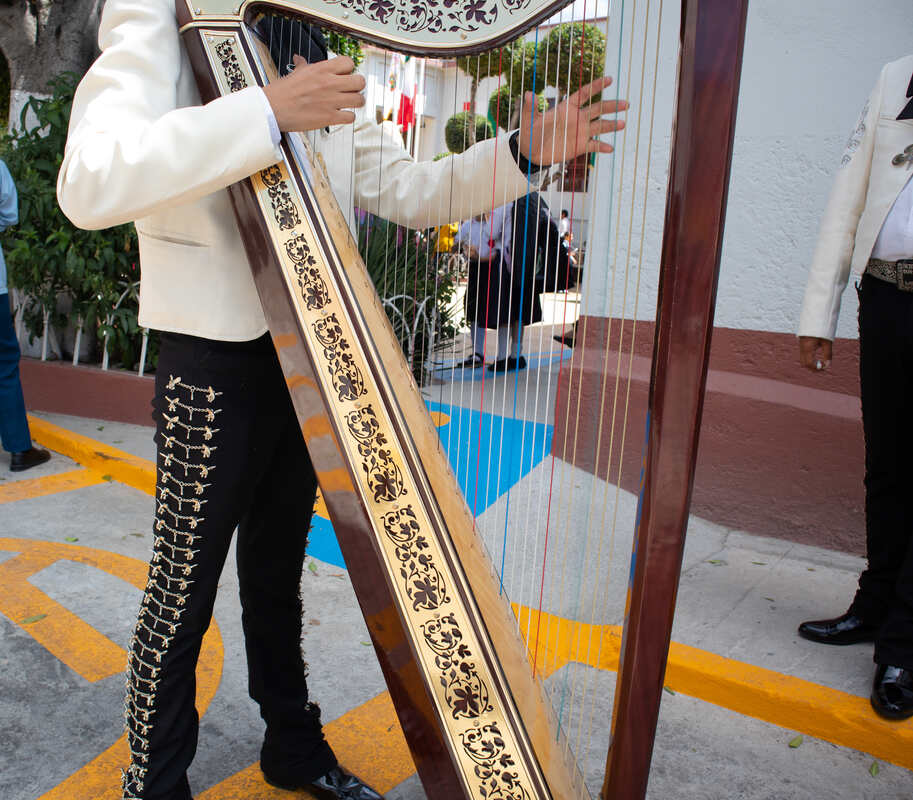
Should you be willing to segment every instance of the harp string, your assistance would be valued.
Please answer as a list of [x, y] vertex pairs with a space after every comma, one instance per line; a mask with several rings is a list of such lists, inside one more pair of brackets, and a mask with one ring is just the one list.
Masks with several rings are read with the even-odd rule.
[[[530, 216], [527, 198], [519, 200], [523, 205], [523, 243], [519, 261], [521, 272], [521, 295], [520, 300], [521, 310], [519, 327], [517, 337], [521, 347], [527, 332], [522, 322], [522, 310], [525, 306], [526, 277], [527, 273], [525, 266], [528, 256], [527, 249], [529, 240], [528, 229]], [[528, 410], [529, 388], [532, 353], [530, 353], [530, 368], [523, 374], [526, 390], [523, 412], [520, 417], [524, 422], [521, 427], [521, 437], [519, 449], [520, 467], [521, 473], [526, 451], [526, 439], [529, 426], [525, 422], [529, 418]], [[512, 494], [512, 486], [507, 489], [505, 516], [503, 530], [501, 577], [501, 589], [503, 593], [508, 540]], [[534, 95], [533, 110], [537, 108], [535, 93], [539, 68], [539, 38], [540, 28], [536, 27], [534, 36], [533, 51], [532, 91]], [[519, 555], [513, 559], [512, 571], [515, 581], [522, 587], [525, 582], [528, 560]], [[513, 403], [511, 419], [515, 421], [518, 417], [518, 404], [520, 372], [514, 372]], [[523, 69], [520, 73], [520, 86], [517, 95], [521, 99], [518, 105], [522, 110], [526, 88], [523, 83], [527, 74]], [[516, 237], [512, 235], [517, 223], [517, 207], [515, 203], [511, 234], [511, 248], [516, 245]], [[517, 448], [511, 447], [509, 476], [514, 474], [514, 460]], [[532, 167], [527, 164], [527, 187], [531, 190], [532, 180]], [[534, 250], [538, 250], [538, 241], [539, 231], [537, 226]], [[538, 530], [527, 525], [519, 526], [524, 531]], [[527, 524], [531, 508], [527, 504], [526, 513]], [[502, 405], [502, 416], [506, 416], [506, 403]], [[541, 371], [537, 368], [535, 377], [539, 378]], [[507, 381], [505, 381], [505, 402], [507, 393]], [[502, 426], [501, 435], [503, 440], [505, 426]], [[511, 96], [515, 94], [511, 86]], [[512, 253], [512, 258], [516, 257], [517, 253]], [[531, 462], [535, 454], [531, 453]], [[521, 114], [520, 125], [523, 125]], [[531, 446], [535, 447], [535, 439]], [[536, 212], [538, 214], [538, 201]], [[534, 413], [533, 420], [537, 418]], [[518, 568], [520, 573], [517, 578]]]
[[[562, 680], [553, 682], [552, 693], [559, 718], [564, 720], [566, 710], [575, 708], [574, 699], [579, 691], [578, 681], [581, 671], [569, 664], [563, 671]], [[577, 493], [568, 488], [568, 498], [558, 505], [558, 514], [564, 508], [563, 527], [565, 543], [560, 573], [559, 591], [553, 593], [560, 597], [567, 582], [568, 570], [568, 555], [571, 551], [570, 543], [572, 526], [571, 521], [572, 503]], [[586, 546], [579, 548], [580, 557], [574, 571], [578, 575], [586, 575], [586, 566], [591, 560], [588, 555], [592, 545], [593, 533], [590, 507], [592, 500], [592, 493], [585, 507], [584, 522], [582, 526]], [[578, 433], [575, 431], [570, 462], [562, 460], [560, 484], [562, 488], [573, 480], [577, 453]], [[595, 78], [595, 64], [590, 64], [590, 74], [584, 77], [582, 59], [585, 46], [587, 30], [585, 26], [588, 21], [584, 18], [581, 33], [581, 56], [577, 67], [579, 84], [583, 84]], [[578, 619], [584, 613], [581, 609], [587, 584], [585, 580], [581, 580], [567, 616], [570, 620]], [[591, 233], [596, 220], [594, 210], [600, 184], [596, 179], [589, 194], [589, 209], [585, 216], [589, 223]], [[585, 334], [587, 319], [583, 318], [583, 336], [575, 335], [575, 358], [579, 356], [582, 363], [586, 358], [586, 350], [589, 345]], [[586, 296], [595, 271], [591, 265], [595, 259], [591, 259], [589, 268], [585, 272], [586, 285], [582, 287], [584, 296]], [[602, 168], [608, 159], [614, 170], [615, 158], [604, 155], [596, 159], [596, 170]], [[574, 220], [576, 203], [576, 192], [572, 192], [570, 220]], [[609, 42], [608, 23], [611, 11], [607, 8], [608, 12], [605, 21], [604, 41]], [[578, 422], [580, 417], [580, 401], [582, 393], [577, 391], [577, 405], [574, 416]], [[555, 625], [554, 636], [560, 635], [560, 623]], [[598, 560], [595, 574], [602, 575]], [[601, 584], [595, 578], [591, 578], [594, 587]], [[552, 646], [551, 650], [557, 658], [557, 648]], [[615, 193], [610, 192], [609, 197], [611, 203]], [[598, 530], [597, 539], [601, 538], [602, 531]], [[570, 746], [570, 740], [566, 739], [566, 746]], [[571, 373], [569, 380], [574, 379]], [[580, 375], [578, 382], [583, 381]], [[567, 402], [568, 410], [571, 402]], [[581, 498], [586, 502], [587, 498]]]
[[[631, 316], [631, 331], [624, 391], [621, 430], [615, 481], [612, 520], [610, 528], [609, 553], [610, 561], [614, 552], [624, 452], [627, 432], [638, 316], [637, 314], [643, 268], [647, 210], [655, 125], [656, 102], [663, 15], [663, 0], [659, 0], [656, 16], [655, 46], [653, 50], [653, 75], [649, 119], [646, 125], [647, 134], [645, 163], [641, 204], [638, 256], [635, 270], [634, 305]], [[603, 486], [602, 517], [601, 528], [605, 531], [611, 478], [612, 458], [610, 453], [607, 463], [606, 476]], [[646, 45], [651, 21], [650, 4], [648, 0], [644, 28], [644, 56], [641, 68], [641, 98], [643, 98], [643, 82], [647, 72], [647, 57], [649, 50]], [[592, 703], [581, 732], [586, 741], [590, 742], [594, 721]], [[587, 709], [586, 698], [595, 679], [592, 671], [587, 671], [580, 706]], [[619, 340], [619, 361], [615, 371], [619, 377], [622, 373], [621, 355], [623, 348]], [[608, 594], [604, 593], [602, 605], [602, 617], [608, 613]], [[601, 637], [596, 641], [597, 655], [601, 657], [603, 643]], [[587, 643], [587, 662], [591, 653], [593, 644], [592, 635]], [[641, 109], [638, 113], [638, 144], [640, 141]], [[598, 592], [593, 593], [593, 608], [595, 613], [597, 606]], [[629, 259], [631, 238], [629, 233], [628, 255]], [[608, 371], [606, 362], [603, 372], [605, 376]], [[613, 428], [616, 411], [613, 406]], [[616, 398], [618, 393], [618, 382], [616, 378]], [[596, 562], [601, 564], [601, 552]], [[632, 221], [634, 216], [634, 208], [632, 203]]]
[[[531, 588], [538, 582], [538, 608], [540, 613], [536, 618], [537, 631], [531, 630], [532, 615], [528, 615], [524, 632], [534, 654], [540, 653], [539, 643], [553, 643], [561, 632], [554, 621], [542, 622], [542, 614], [559, 606], [575, 574], [583, 574], [582, 564], [594, 559], [599, 574], [607, 574], [601, 565], [607, 551], [609, 562], [614, 551], [614, 539], [618, 513], [618, 501], [625, 429], [627, 424], [634, 351], [633, 327], [627, 359], [627, 385], [624, 399], [618, 394], [621, 389], [620, 377], [624, 371], [620, 344], [616, 345], [618, 363], [616, 367], [615, 394], [609, 399], [608, 370], [611, 346], [606, 349], [600, 405], [600, 425], [610, 424], [609, 465], [606, 469], [601, 516], [598, 521], [598, 499], [594, 493], [588, 500], [584, 529], [575, 529], [570, 516], [570, 506], [573, 499], [574, 463], [579, 444], [580, 391], [576, 399], [576, 414], [573, 402], [565, 402], [563, 409], [556, 394], [569, 366], [561, 359], [556, 370], [549, 366], [556, 347], [551, 338], [551, 328], [545, 325], [530, 330], [521, 323], [519, 333], [521, 340], [528, 339], [527, 355], [532, 356], [534, 348], [539, 358], [539, 369], [515, 373], [500, 381], [493, 381], [487, 370], [482, 371], [481, 377], [467, 370], [453, 371], [452, 379], [431, 391], [426, 390], [424, 395], [437, 397], [443, 410], [451, 412], [446, 444], [448, 452], [462, 451], [455, 467], [458, 474], [472, 469], [469, 458], [475, 443], [475, 480], [469, 484], [473, 493], [470, 504], [474, 517], [479, 517], [483, 508], [480, 481], [486, 486], [492, 477], [500, 495], [500, 486], [515, 479], [518, 458], [522, 468], [527, 462], [536, 463], [539, 440], [525, 421], [539, 420], [545, 403], [554, 401], [553, 413], [555, 423], [560, 412], [565, 418], [565, 439], [552, 445], [550, 464], [541, 461], [540, 471], [548, 471], [548, 492], [540, 496], [542, 502], [522, 504], [518, 502], [515, 486], [508, 487], [504, 501], [503, 520], [497, 519], [500, 553], [498, 574], [502, 589], [522, 599], [532, 595]], [[609, 240], [613, 242], [613, 254], [605, 253], [606, 271], [597, 268], [600, 256], [593, 247], [596, 222], [594, 209], [604, 207], [596, 201], [600, 182], [590, 175], [590, 193], [582, 198], [576, 198], [576, 186], [571, 186], [570, 208], [572, 221], [581, 203], [587, 211], [582, 215], [588, 222], [587, 234], [589, 241], [582, 287], [579, 291], [584, 298], [589, 294], [598, 274], [611, 277], [612, 286], [610, 295], [607, 332], [610, 346], [614, 335], [614, 324], [620, 324], [619, 338], [623, 335], [627, 311], [629, 270], [632, 244], [635, 240], [633, 219], [636, 203], [635, 192], [631, 194], [631, 208], [626, 242], [623, 234], [621, 196], [616, 203], [614, 188], [616, 169], [620, 171], [622, 187], [625, 183], [627, 146], [623, 144], [620, 160], [615, 155], [596, 158], [596, 171], [610, 169], [611, 175], [606, 222], [611, 229]], [[438, 286], [441, 280], [450, 279], [441, 271], [434, 253], [434, 242], [430, 236], [418, 245], [410, 234], [401, 243], [395, 238], [384, 242], [382, 293], [385, 297], [399, 297], [397, 305], [404, 319], [408, 318], [406, 296], [410, 287], [416, 299], [426, 293], [418, 291], [421, 284]], [[564, 708], [588, 696], [593, 689], [586, 681], [579, 683], [582, 669], [575, 672], [565, 669], [560, 681], [553, 681], [549, 688], [559, 714], [563, 716]], [[532, 203], [523, 221], [522, 252], [513, 254], [514, 262], [512, 269], [523, 269], [527, 247], [539, 248], [544, 242], [545, 251], [549, 252], [551, 229], [529, 235], [529, 225], [538, 218], [538, 203]], [[499, 435], [486, 442], [482, 425], [482, 415], [489, 411], [494, 415], [499, 409], [502, 420], [519, 421], [519, 444], [509, 440], [505, 425], [501, 425]], [[598, 582], [591, 585], [581, 581], [573, 597], [573, 606], [576, 612], [583, 605], [588, 611], [591, 624], [597, 622], [597, 597], [602, 588]], [[408, 275], [408, 271], [396, 268], [402, 260], [418, 254], [422, 249], [427, 264], [436, 271], [434, 276]], [[643, 192], [643, 203], [640, 236], [641, 243], [636, 276], [631, 275], [635, 299], [640, 288], [640, 267], [643, 257], [647, 189], [649, 177], [648, 169]], [[626, 247], [627, 251], [623, 260], [625, 272], [620, 321], [612, 320], [616, 290], [616, 275], [622, 266], [619, 251]], [[540, 50], [540, 29], [534, 33], [534, 83], [541, 67], [549, 75], [549, 49]], [[579, 559], [576, 564], [565, 549], [560, 559], [554, 551], [560, 544], [579, 537], [583, 533], [587, 538], [587, 548], [578, 548]], [[583, 85], [584, 49], [589, 34], [585, 32], [580, 42], [581, 51], [565, 65], [558, 63], [569, 72], [574, 68]], [[420, 364], [436, 363], [434, 344], [424, 335], [420, 341]], [[589, 320], [586, 315], [580, 324], [581, 332], [575, 344], [575, 356], [585, 357], [589, 344], [586, 330]], [[572, 294], [566, 293], [560, 304], [560, 315], [565, 328], [574, 314]], [[622, 31], [619, 35], [617, 79], [615, 85], [615, 98], [632, 96], [628, 88], [621, 92]], [[440, 352], [449, 354], [452, 363], [468, 354], [460, 352], [464, 338], [456, 337]], [[617, 470], [614, 466], [615, 429], [618, 416], [623, 420]], [[524, 276], [520, 291], [521, 314], [534, 287], [526, 284]], [[625, 79], [627, 88], [631, 86], [634, 45], [632, 36]], [[617, 473], [611, 529], [607, 525], [613, 473]], [[476, 410], [479, 417], [475, 430], [467, 431], [471, 424], [469, 415], [457, 412], [459, 408]], [[505, 204], [507, 197], [497, 197], [493, 185], [490, 190], [491, 209]], [[601, 639], [580, 644], [581, 652], [589, 653], [603, 644]], [[564, 170], [556, 197], [564, 197], [570, 170]], [[554, 141], [568, 140], [574, 133], [565, 126], [564, 131], [554, 130]], [[532, 564], [526, 556], [530, 552], [542, 553], [541, 569]], [[643, 113], [644, 79], [642, 66], [640, 97], [633, 101]], [[460, 85], [454, 84], [453, 109], [455, 114], [459, 109]], [[280, 35], [292, 36], [283, 19], [279, 25], [272, 21], [269, 28], [280, 27]], [[597, 469], [601, 460], [599, 448], [603, 447], [603, 431], [601, 427], [597, 439]], [[640, 161], [639, 148], [633, 154], [635, 185]], [[385, 53], [383, 57], [384, 75], [389, 74], [390, 57]], [[524, 92], [525, 72], [519, 71], [520, 97]], [[558, 575], [558, 582], [545, 583], [546, 572]], [[437, 213], [438, 219], [453, 218], [451, 203], [446, 214]], [[348, 137], [350, 162], [354, 164], [354, 144]], [[583, 728], [578, 728], [574, 750], [578, 752]], [[511, 539], [526, 552], [513, 555]], [[592, 727], [593, 706], [586, 726], [587, 738]], [[611, 9], [605, 19], [605, 32], [609, 34]], [[584, 16], [580, 22], [585, 25], [591, 20], [584, 5]], [[455, 179], [453, 160], [449, 165], [451, 185]], [[608, 593], [603, 594], [603, 613], [607, 613]], [[510, 74], [505, 81], [513, 91], [514, 76]], [[591, 537], [606, 534], [608, 539], [590, 542]], [[442, 211], [447, 202], [443, 198], [438, 200], [438, 212]], [[298, 48], [304, 45], [300, 27], [298, 33]], [[512, 246], [516, 240], [505, 230], [505, 236]], [[546, 651], [557, 657], [557, 647], [548, 647]], [[625, 2], [621, 1], [622, 24], [625, 19]], [[510, 309], [507, 318], [518, 316], [517, 309]], [[377, 178], [380, 184], [385, 178], [380, 167]], [[640, 137], [641, 123], [639, 116], [636, 135]], [[350, 189], [354, 187], [355, 175], [351, 172]], [[498, 77], [497, 88], [502, 89], [502, 78]], [[507, 287], [499, 284], [498, 291], [508, 291]], [[369, 229], [366, 235], [372, 236], [378, 231]], [[632, 323], [636, 324], [636, 300]], [[469, 354], [474, 351], [474, 343], [470, 341]], [[537, 666], [548, 671], [548, 663]], [[654, 67], [654, 109], [656, 75]], [[420, 124], [421, 117], [416, 113], [416, 123]], [[531, 175], [528, 175], [528, 185], [532, 188]], [[652, 127], [648, 155], [652, 146]], [[626, 139], [628, 128], [620, 134]], [[501, 122], [498, 110], [495, 123]], [[606, 411], [612, 402], [611, 415]], [[489, 291], [495, 291], [495, 286], [490, 284]], [[547, 346], [543, 346], [542, 338], [547, 339]], [[564, 349], [558, 344], [559, 355]], [[568, 12], [573, 22], [574, 12]], [[539, 164], [544, 159], [540, 151]], [[479, 527], [491, 527], [480, 522]], [[638, 0], [633, 0], [636, 11]], [[366, 112], [375, 113], [373, 107]], [[443, 96], [440, 104], [443, 111]], [[476, 67], [480, 63], [476, 56]]]
[[[570, 528], [570, 481], [571, 469], [566, 457], [567, 444], [565, 440], [560, 464], [557, 468], [557, 489], [555, 488], [556, 466], [555, 447], [552, 452], [548, 507], [546, 517], [546, 535], [541, 564], [537, 608], [534, 653], [534, 670], [538, 665], [537, 661], [540, 645], [548, 643], [553, 636], [548, 622], [544, 633], [541, 626], [546, 594], [546, 578], [548, 570], [549, 546], [553, 538], [568, 540]], [[583, 84], [583, 61], [585, 50], [585, 34], [588, 21], [584, 2], [579, 56], [575, 56], [569, 45], [566, 84], [570, 89], [572, 70], [577, 70], [579, 84]], [[568, 546], [559, 550], [561, 565], [559, 576], [561, 590], [558, 595], [559, 599], [564, 596], [563, 588], [567, 571]], [[559, 413], [562, 403], [560, 392], [556, 392], [555, 415]], [[563, 359], [559, 364], [558, 387], [562, 385], [561, 379], [565, 367]], [[564, 319], [566, 323], [568, 297], [565, 293]], [[569, 133], [566, 126], [564, 133], [564, 143], [566, 148]], [[570, 414], [570, 402], [565, 402], [566, 416]], [[573, 210], [576, 191], [572, 191], [571, 206]], [[561, 513], [562, 506], [567, 508], [567, 513]], [[579, 135], [579, 128], [574, 130], [574, 136]], [[555, 512], [553, 516], [553, 493]], [[566, 167], [563, 176], [567, 177]], [[563, 52], [559, 46], [558, 53]], [[576, 185], [571, 188], [576, 190]]]

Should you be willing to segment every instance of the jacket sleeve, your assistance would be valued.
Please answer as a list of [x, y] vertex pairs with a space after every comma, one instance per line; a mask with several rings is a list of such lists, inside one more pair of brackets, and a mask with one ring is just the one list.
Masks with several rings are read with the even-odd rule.
[[832, 187], [820, 227], [817, 243], [810, 267], [797, 335], [830, 339], [835, 337], [842, 295], [849, 278], [858, 224], [864, 209], [867, 195], [885, 73], [884, 69], [862, 112], [860, 120], [850, 138]]
[[482, 212], [512, 201], [528, 192], [528, 181], [511, 154], [507, 136], [503, 135], [477, 143], [463, 153], [434, 161], [416, 162], [404, 149], [392, 123], [377, 124], [363, 119], [356, 127], [354, 141], [355, 173], [354, 178], [355, 202], [359, 208], [402, 225], [418, 229], [469, 219]]
[[74, 99], [68, 139], [58, 179], [58, 200], [64, 213], [80, 228], [103, 228], [141, 218], [162, 207], [184, 204], [223, 188], [278, 161], [279, 154], [270, 135], [267, 111], [260, 88], [251, 87], [204, 105], [177, 108], [179, 81], [189, 79], [182, 72], [182, 46], [170, 0], [107, 0], [99, 31], [100, 55], [81, 82]]
[[0, 161], [0, 232], [5, 231], [9, 226], [17, 224], [19, 220], [18, 198], [16, 186], [11, 174], [4, 161]]

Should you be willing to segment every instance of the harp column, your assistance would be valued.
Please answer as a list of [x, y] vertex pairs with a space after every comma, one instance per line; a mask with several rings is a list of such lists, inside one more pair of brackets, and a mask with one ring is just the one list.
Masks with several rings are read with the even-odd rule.
[[686, 532], [706, 380], [732, 152], [748, 0], [683, 0], [676, 126], [673, 134], [653, 361], [648, 412], [645, 470], [624, 641], [616, 693], [613, 733], [602, 797], [632, 799], [645, 797], [664, 677]]

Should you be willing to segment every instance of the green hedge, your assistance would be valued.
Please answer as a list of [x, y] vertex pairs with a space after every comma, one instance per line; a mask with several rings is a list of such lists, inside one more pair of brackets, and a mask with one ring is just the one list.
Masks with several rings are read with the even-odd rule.
[[[139, 263], [136, 233], [132, 223], [101, 231], [87, 231], [76, 228], [63, 214], [56, 201], [56, 182], [63, 155], [72, 102], [78, 76], [67, 72], [50, 81], [48, 99], [31, 98], [21, 114], [19, 129], [2, 137], [2, 153], [17, 185], [20, 208], [20, 223], [6, 231], [3, 241], [10, 286], [19, 289], [35, 301], [24, 317], [31, 339], [43, 336], [45, 311], [51, 324], [61, 330], [68, 321], [85, 332], [95, 331], [99, 344], [108, 336], [109, 362], [130, 369], [136, 368], [142, 343], [142, 331], [137, 323]], [[71, 311], [65, 315], [58, 313], [61, 296], [72, 300]], [[25, 122], [29, 110], [37, 117], [38, 126], [26, 131]], [[146, 364], [153, 368], [156, 358], [154, 339]]]

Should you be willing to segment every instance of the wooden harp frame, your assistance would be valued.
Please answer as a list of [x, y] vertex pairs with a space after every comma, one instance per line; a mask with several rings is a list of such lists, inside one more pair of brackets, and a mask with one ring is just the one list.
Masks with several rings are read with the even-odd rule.
[[[562, 800], [588, 796], [581, 776], [565, 756], [542, 687], [531, 673], [511, 608], [498, 592], [493, 573], [417, 388], [321, 167], [302, 138], [283, 136], [281, 162], [228, 188], [272, 336], [330, 516], [396, 710], [427, 795], [435, 800], [491, 797]], [[645, 797], [671, 632], [697, 452], [724, 222], [748, 0], [682, 0], [677, 115], [673, 134], [649, 408], [644, 480], [603, 797], [630, 800]], [[517, 13], [495, 32], [455, 28], [451, 33], [387, 31], [354, 12], [367, 6], [358, 0], [296, 2], [247, 0], [234, 8], [224, 0], [176, 0], [177, 18], [204, 103], [249, 86], [266, 84], [268, 75], [245, 22], [261, 10], [288, 11], [398, 51], [445, 56], [476, 52], [501, 44], [556, 12], [567, 2], [489, 1]], [[415, 592], [417, 576], [435, 588], [431, 594]], [[423, 548], [420, 575], [416, 571], [418, 546]]]

